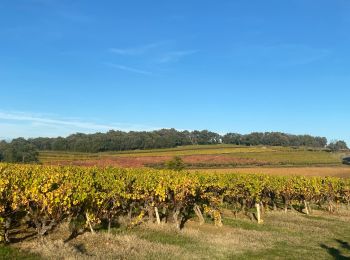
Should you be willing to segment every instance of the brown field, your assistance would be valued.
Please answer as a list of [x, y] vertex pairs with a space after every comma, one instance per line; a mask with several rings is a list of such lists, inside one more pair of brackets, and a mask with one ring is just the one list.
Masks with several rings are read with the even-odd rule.
[[247, 173], [259, 173], [275, 175], [286, 175], [321, 176], [350, 177], [350, 166], [346, 166], [342, 164], [342, 158], [347, 155], [344, 153], [331, 153], [321, 149], [316, 149], [284, 147], [268, 147], [260, 146], [246, 147], [230, 145], [213, 145], [205, 146], [187, 146], [165, 149], [141, 150], [114, 152], [92, 153], [87, 153], [44, 151], [40, 152], [40, 162], [44, 164], [63, 165], [93, 166], [104, 167], [109, 166], [129, 168], [138, 168], [149, 167], [162, 168], [166, 162], [170, 160], [175, 156], [180, 156], [185, 163], [186, 169], [213, 172], [228, 173], [226, 172]]
[[234, 146], [212, 145], [209, 147], [205, 146], [188, 146], [165, 149], [142, 150], [115, 152], [91, 153], [61, 152], [55, 151], [41, 151], [39, 156], [40, 162], [45, 164], [74, 162], [76, 165], [76, 161], [86, 161], [103, 160], [116, 166], [121, 165], [129, 165], [137, 167], [145, 163], [157, 163], [168, 160], [175, 156], [180, 156], [188, 163], [229, 164], [249, 165], [254, 164], [259, 166], [263, 164], [276, 165], [296, 165], [300, 166], [325, 165], [341, 165], [341, 158], [346, 155], [342, 153], [331, 153], [324, 150], [303, 148], [277, 147], [264, 147], [258, 146], [248, 147]]
[[336, 167], [260, 167], [238, 168], [230, 169], [226, 168], [222, 169], [202, 169], [190, 170], [193, 171], [209, 172], [226, 173], [233, 173], [254, 174], [265, 174], [283, 176], [292, 176], [296, 175], [305, 176], [319, 176], [324, 177], [329, 176], [346, 178], [350, 177], [350, 166], [338, 166]]
[[[319, 176], [326, 177], [324, 176], [341, 177], [350, 177], [350, 166], [310, 166], [306, 167], [302, 166], [265, 166], [264, 162], [252, 159], [234, 158], [229, 156], [217, 155], [193, 155], [191, 156], [186, 156], [182, 157], [185, 163], [194, 165], [199, 164], [207, 165], [216, 164], [223, 166], [223, 168], [206, 168], [202, 169], [198, 168], [188, 169], [192, 171], [227, 173], [260, 174], [264, 174], [284, 176], [292, 176], [296, 175], [305, 176]], [[112, 157], [97, 159], [70, 161], [64, 161], [58, 162], [55, 164], [66, 165], [89, 166], [95, 166], [100, 167], [111, 166], [129, 168], [138, 168], [147, 167], [148, 165], [164, 163], [172, 158], [171, 156], [143, 156], [141, 157]], [[247, 165], [242, 167], [225, 167], [225, 165]], [[255, 166], [257, 165], [262, 165], [259, 167]]]
[[[112, 166], [134, 168], [146, 167], [153, 164], [157, 164], [164, 163], [169, 160], [173, 158], [172, 156], [159, 156], [121, 157], [109, 156], [111, 157], [105, 157], [98, 159], [74, 160], [70, 161], [70, 160], [65, 161], [51, 162], [49, 164], [71, 165], [86, 166], [98, 166], [102, 167], [107, 166]], [[221, 155], [189, 155], [187, 156], [183, 156], [181, 157], [186, 164], [200, 164], [209, 165], [213, 164], [224, 165], [264, 165], [268, 163], [258, 160], [251, 158], [236, 158], [231, 156]]]

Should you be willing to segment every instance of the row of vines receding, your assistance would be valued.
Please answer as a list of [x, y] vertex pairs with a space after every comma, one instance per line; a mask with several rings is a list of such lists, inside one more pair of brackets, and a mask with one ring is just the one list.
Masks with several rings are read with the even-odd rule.
[[130, 227], [146, 221], [160, 223], [171, 223], [180, 229], [188, 218], [196, 217], [202, 223], [211, 218], [216, 226], [222, 226], [222, 215], [224, 210], [230, 210], [235, 214], [242, 212], [255, 218], [258, 222], [262, 222], [261, 213], [270, 210], [290, 210], [301, 211], [305, 214], [312, 214], [313, 207], [324, 208], [333, 211], [341, 204], [349, 205], [350, 199], [350, 179], [311, 177], [282, 177], [262, 175], [219, 174], [179, 172], [167, 170], [141, 169], [95, 168], [0, 164], [0, 215], [1, 233], [0, 242], [11, 242], [11, 229], [20, 226], [37, 231], [38, 237], [42, 237], [64, 222], [70, 222], [72, 236], [81, 230], [89, 229], [93, 233], [100, 225], [105, 225], [108, 230], [121, 218], [126, 219]]

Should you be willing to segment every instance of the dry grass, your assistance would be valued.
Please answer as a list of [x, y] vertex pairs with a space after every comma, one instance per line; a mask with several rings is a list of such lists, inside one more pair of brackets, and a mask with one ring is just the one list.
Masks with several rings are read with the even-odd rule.
[[47, 237], [44, 241], [30, 241], [21, 243], [18, 247], [22, 250], [28, 251], [39, 255], [46, 259], [130, 259], [155, 259], [151, 256], [157, 256], [157, 259], [195, 259], [196, 255], [192, 254], [179, 246], [173, 245], [169, 245], [156, 242], [151, 242], [141, 238], [134, 234], [128, 234], [110, 235], [103, 232], [95, 234], [85, 233], [71, 241], [65, 243], [63, 238], [61, 239], [55, 239], [51, 236]]
[[272, 147], [256, 146], [248, 147], [244, 146], [222, 145], [210, 145], [203, 146], [200, 145], [196, 146], [189, 146], [166, 149], [138, 150], [134, 151], [94, 153], [84, 153], [66, 152], [44, 151], [40, 152], [40, 162], [48, 164], [56, 163], [83, 162], [90, 164], [107, 164], [118, 165], [119, 162], [123, 166], [123, 162], [133, 165], [134, 164], [138, 167], [144, 165], [143, 160], [147, 163], [157, 163], [168, 159], [174, 156], [181, 156], [190, 161], [201, 162], [205, 164], [208, 157], [210, 163], [218, 163], [216, 164], [231, 162], [248, 162], [247, 165], [254, 161], [265, 164], [278, 165], [311, 165], [318, 164], [320, 165], [341, 164], [341, 158], [344, 154], [336, 153], [331, 153], [320, 150], [310, 150], [303, 148], [296, 149], [285, 147]]
[[319, 176], [324, 177], [328, 176], [337, 177], [350, 177], [350, 166], [335, 166], [333, 167], [261, 167], [237, 168], [231, 169], [227, 168], [223, 169], [208, 169], [190, 170], [193, 171], [207, 172], [228, 173], [233, 173], [254, 174], [266, 174], [280, 176], [292, 176], [296, 175], [305, 176]]
[[41, 242], [34, 240], [22, 242], [16, 245], [20, 249], [41, 255], [44, 259], [316, 259], [331, 259], [335, 258], [344, 259], [350, 256], [350, 228], [348, 224], [350, 220], [350, 211], [342, 209], [338, 212], [332, 214], [322, 211], [314, 211], [312, 217], [296, 212], [269, 212], [263, 215], [264, 224], [260, 225], [255, 222], [243, 217], [236, 219], [229, 214], [224, 218], [224, 227], [219, 228], [207, 223], [201, 226], [194, 219], [187, 222], [184, 229], [180, 231], [175, 230], [173, 226], [169, 224], [158, 225], [154, 224], [145, 224], [132, 229], [114, 229], [114, 233], [110, 234], [101, 231], [96, 234], [85, 233], [68, 242], [64, 242], [69, 233], [65, 225], [47, 237]]

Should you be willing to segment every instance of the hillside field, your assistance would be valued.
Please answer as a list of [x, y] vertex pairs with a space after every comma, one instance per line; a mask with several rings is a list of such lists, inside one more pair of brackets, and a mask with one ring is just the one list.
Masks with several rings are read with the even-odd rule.
[[[84, 153], [40, 151], [40, 162], [43, 166], [9, 168], [19, 173], [29, 174], [31, 169], [39, 176], [56, 176], [52, 179], [34, 177], [33, 181], [40, 189], [31, 190], [32, 185], [20, 182], [19, 185], [28, 185], [28, 194], [19, 200], [23, 208], [33, 206], [23, 202], [27, 200], [37, 201], [41, 216], [45, 222], [47, 217], [58, 218], [53, 213], [62, 214], [61, 204], [55, 204], [55, 200], [50, 200], [51, 196], [74, 196], [65, 193], [64, 182], [59, 187], [55, 184], [60, 178], [61, 170], [50, 165], [73, 165], [62, 170], [66, 179], [71, 174], [78, 174], [76, 178], [67, 181], [67, 187], [76, 182], [81, 184], [73, 186], [83, 190], [76, 194], [90, 194], [90, 185], [83, 185], [86, 174], [95, 174], [93, 169], [74, 166], [113, 166], [112, 171], [126, 171], [126, 176], [134, 175], [136, 181], [125, 186], [142, 185], [134, 191], [142, 192], [134, 198], [136, 204], [131, 203], [129, 195], [125, 194], [126, 207], [120, 207], [109, 233], [105, 217], [96, 207], [96, 214], [102, 221], [93, 222], [96, 233], [91, 232], [87, 224], [74, 237], [67, 217], [62, 218], [60, 224], [41, 239], [37, 237], [37, 231], [33, 225], [15, 224], [10, 231], [11, 245], [0, 245], [0, 259], [316, 259], [350, 259], [350, 230], [348, 224], [350, 220], [349, 201], [350, 192], [347, 178], [350, 176], [350, 166], [342, 164], [342, 158], [347, 154], [330, 152], [320, 149], [257, 146], [253, 147], [226, 145], [204, 145], [202, 146], [187, 146], [170, 149], [162, 149], [96, 153]], [[198, 202], [205, 218], [204, 225], [194, 212], [191, 198], [185, 199], [191, 206], [183, 213], [187, 220], [181, 229], [176, 228], [172, 219], [167, 222], [156, 223], [155, 216], [151, 217], [147, 207], [152, 204], [138, 199], [157, 190], [154, 185], [163, 185], [168, 182], [162, 183], [156, 180], [150, 183], [143, 179], [148, 171], [156, 176], [163, 174], [156, 169], [163, 168], [166, 161], [180, 155], [189, 173], [214, 182], [224, 176], [231, 178], [247, 178], [244, 185], [236, 188], [247, 188], [248, 194], [234, 189], [235, 181], [226, 183], [236, 194], [226, 193], [235, 200], [222, 203], [216, 187]], [[258, 198], [253, 187], [259, 187], [259, 182], [253, 181], [256, 177], [264, 179], [266, 174], [271, 176], [266, 181], [276, 178], [290, 178], [295, 181], [292, 187], [283, 186], [275, 209], [269, 193], [265, 193], [263, 188]], [[107, 196], [121, 191], [108, 181], [98, 178], [89, 181], [102, 181], [100, 185], [92, 185], [96, 190], [93, 197], [80, 198], [82, 205], [92, 205], [98, 197], [102, 184], [106, 186]], [[257, 211], [254, 205], [260, 195], [265, 206], [261, 211], [262, 224], [258, 221]], [[286, 210], [284, 203], [284, 197], [292, 188], [293, 192]], [[308, 196], [310, 200], [310, 214], [306, 212], [303, 203]], [[190, 195], [186, 192], [186, 188], [191, 182], [184, 181], [183, 194], [182, 200]], [[160, 207], [164, 206], [163, 202], [148, 198]], [[223, 226], [217, 226], [216, 212], [221, 214], [219, 222]], [[207, 202], [211, 209], [204, 214]], [[46, 186], [63, 191], [46, 190]], [[171, 203], [169, 193], [166, 198], [167, 203]], [[329, 182], [330, 186], [322, 184], [322, 180]], [[173, 178], [167, 179], [177, 181], [176, 173]], [[132, 217], [128, 216], [129, 204]], [[10, 185], [12, 181], [3, 183], [3, 185]], [[124, 178], [121, 173], [115, 178]], [[83, 217], [83, 221], [88, 223], [88, 218]], [[6, 194], [11, 198], [13, 191]], [[117, 183], [122, 186], [125, 180]], [[315, 181], [324, 187], [316, 186]], [[136, 224], [141, 215], [142, 221]], [[174, 210], [173, 205], [169, 204], [170, 209]], [[340, 193], [333, 190], [340, 188]], [[160, 213], [164, 220], [165, 213]], [[7, 186], [12, 189], [18, 186]], [[338, 177], [328, 179], [327, 176]], [[323, 179], [311, 178], [318, 176]], [[54, 182], [49, 186], [48, 181]], [[92, 200], [86, 204], [85, 200]], [[343, 201], [338, 203], [339, 198]]]
[[259, 175], [207, 173], [150, 169], [132, 169], [65, 166], [61, 167], [53, 166], [0, 164], [0, 216], [2, 220], [12, 217], [9, 226], [3, 225], [0, 230], [1, 238], [7, 237], [10, 244], [5, 246], [0, 244], [0, 259], [316, 259], [350, 259], [350, 230], [348, 224], [350, 220], [350, 182], [348, 178], [308, 177], [296, 176], [292, 177]]
[[204, 171], [248, 173], [262, 173], [278, 175], [330, 176], [345, 177], [350, 176], [350, 167], [342, 164], [342, 158], [346, 155], [343, 153], [333, 153], [321, 149], [278, 147], [252, 146], [254, 147], [228, 145], [199, 145], [195, 146], [185, 146], [168, 149], [138, 150], [133, 151], [90, 153], [84, 153], [66, 152], [40, 151], [40, 162], [44, 164], [65, 165], [96, 166], [113, 166], [131, 168], [149, 167], [158, 168], [163, 167], [165, 162], [171, 159], [175, 156], [180, 156], [183, 160], [187, 169]]

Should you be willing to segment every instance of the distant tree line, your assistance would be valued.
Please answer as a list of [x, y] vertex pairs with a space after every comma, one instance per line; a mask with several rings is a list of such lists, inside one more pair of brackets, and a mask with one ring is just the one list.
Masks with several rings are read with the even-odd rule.
[[216, 144], [221, 143], [221, 137], [219, 134], [205, 130], [203, 131], [178, 131], [174, 129], [163, 129], [149, 132], [144, 131], [138, 132], [133, 131], [127, 132], [110, 130], [106, 133], [85, 134], [79, 133], [71, 135], [65, 138], [61, 137], [55, 138], [40, 138], [30, 139], [28, 140], [40, 150], [76, 151], [83, 152], [123, 151], [128, 150], [145, 149], [170, 148], [178, 146], [196, 144], [200, 145], [205, 144]]
[[235, 133], [229, 133], [223, 136], [222, 142], [227, 144], [246, 145], [250, 146], [251, 145], [258, 145], [281, 146], [295, 146], [297, 147], [302, 146], [322, 148], [327, 145], [327, 138], [323, 137], [315, 137], [308, 135], [293, 135], [284, 133], [276, 132], [267, 132], [263, 133], [259, 132], [252, 132], [254, 133], [243, 135]]
[[136, 132], [110, 131], [106, 133], [85, 134], [79, 133], [71, 135], [65, 138], [61, 137], [53, 138], [37, 138], [27, 140], [39, 150], [52, 150], [65, 151], [88, 152], [119, 151], [143, 149], [169, 148], [186, 145], [194, 145], [217, 144], [223, 143], [250, 146], [255, 145], [278, 146], [303, 146], [319, 148], [325, 148], [328, 140], [324, 137], [315, 137], [308, 135], [295, 135], [276, 132], [272, 132], [244, 134], [230, 133], [223, 135], [213, 132], [205, 130], [201, 131], [178, 131], [174, 129], [160, 129], [162, 130]]
[[274, 146], [293, 146], [298, 147], [303, 146], [317, 148], [328, 148], [329, 151], [334, 151], [347, 150], [348, 148], [344, 141], [334, 141], [327, 145], [327, 139], [324, 137], [316, 137], [308, 135], [295, 135], [277, 132], [256, 132], [248, 134], [228, 133], [224, 135], [205, 130], [201, 131], [178, 131], [174, 129], [162, 129], [160, 130], [145, 132], [147, 131], [137, 132], [133, 131], [127, 132], [112, 130], [106, 133], [85, 134], [81, 133], [74, 134], [67, 137], [47, 138], [42, 137], [29, 139], [19, 138], [15, 139], [10, 142], [0, 141], [0, 161], [11, 162], [21, 162], [25, 163], [38, 161], [38, 150], [49, 150], [64, 151], [87, 152], [122, 151], [128, 150], [145, 149], [170, 148], [186, 145], [203, 145], [218, 144], [222, 143], [249, 146], [259, 145]]
[[327, 147], [329, 150], [334, 151], [348, 150], [348, 148], [346, 142], [339, 140], [341, 141], [332, 141]]
[[22, 138], [18, 138], [16, 139], [15, 139], [10, 142], [0, 141], [0, 162], [14, 162], [12, 163], [19, 162], [26, 163], [33, 162], [37, 162], [38, 160], [38, 149], [29, 141]]

